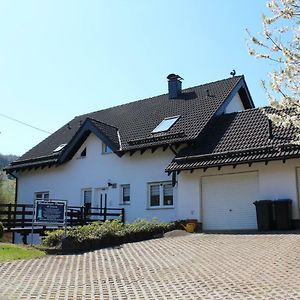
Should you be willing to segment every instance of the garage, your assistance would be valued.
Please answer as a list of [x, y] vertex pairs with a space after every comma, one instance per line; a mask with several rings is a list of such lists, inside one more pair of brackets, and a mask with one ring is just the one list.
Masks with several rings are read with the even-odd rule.
[[256, 212], [255, 207], [252, 203], [258, 199], [258, 176], [257, 172], [249, 172], [245, 173], [202, 177], [202, 214], [203, 230], [242, 230], [257, 229]]

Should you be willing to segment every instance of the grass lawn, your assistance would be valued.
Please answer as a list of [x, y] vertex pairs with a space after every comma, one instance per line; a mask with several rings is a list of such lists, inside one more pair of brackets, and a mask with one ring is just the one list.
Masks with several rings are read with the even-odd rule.
[[0, 241], [0, 262], [16, 260], [25, 259], [35, 258], [40, 257], [45, 255], [45, 253], [33, 247], [28, 246], [11, 244], [7, 243], [1, 243]]

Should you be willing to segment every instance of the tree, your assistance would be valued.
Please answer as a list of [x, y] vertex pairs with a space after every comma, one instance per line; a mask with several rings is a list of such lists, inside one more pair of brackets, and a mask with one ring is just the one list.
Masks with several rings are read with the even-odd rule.
[[18, 157], [19, 156], [11, 155], [4, 155], [0, 153], [0, 204], [14, 203], [15, 199], [15, 191], [16, 183], [15, 179], [11, 176], [6, 175], [4, 171], [2, 171], [2, 168], [9, 165], [9, 163], [17, 159]]
[[0, 204], [14, 203], [15, 199], [15, 185], [16, 185], [15, 181], [16, 180], [8, 179], [6, 175], [0, 171]]
[[[268, 84], [263, 80], [262, 84], [264, 88], [271, 107], [274, 109], [272, 113], [265, 111], [269, 119], [277, 126], [294, 126], [300, 130], [300, 35], [300, 0], [272, 0], [267, 2], [267, 6], [270, 12], [270, 16], [263, 15], [263, 30], [259, 36], [254, 36], [247, 30], [250, 37], [250, 47], [248, 43], [249, 54], [257, 58], [267, 60], [271, 62], [274, 68], [269, 75], [270, 80]], [[296, 134], [294, 142], [300, 144], [300, 134]]]
[[9, 163], [13, 161], [18, 159], [18, 156], [10, 154], [11, 155], [5, 155], [0, 153], [0, 170], [5, 167], [9, 165]]

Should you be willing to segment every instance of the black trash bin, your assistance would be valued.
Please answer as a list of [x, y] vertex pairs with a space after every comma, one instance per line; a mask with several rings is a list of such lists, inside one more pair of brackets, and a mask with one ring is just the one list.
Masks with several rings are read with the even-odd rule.
[[267, 231], [273, 229], [272, 226], [273, 216], [272, 201], [270, 200], [258, 200], [260, 201], [256, 201], [253, 203], [256, 207], [257, 223], [259, 232], [260, 231]]
[[276, 229], [279, 230], [288, 230], [292, 228], [292, 223], [291, 219], [292, 215], [292, 200], [290, 199], [281, 199], [273, 202], [274, 206], [275, 215], [275, 219]]

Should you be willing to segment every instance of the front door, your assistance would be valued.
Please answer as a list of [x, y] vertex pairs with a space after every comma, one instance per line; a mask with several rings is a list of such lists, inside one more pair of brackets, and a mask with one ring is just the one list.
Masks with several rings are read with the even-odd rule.
[[105, 188], [99, 188], [97, 189], [96, 190], [95, 197], [93, 203], [93, 207], [95, 208], [99, 208], [104, 207], [108, 200], [108, 196], [107, 194], [108, 190]]
[[[108, 200], [108, 189], [106, 188], [97, 188], [95, 192], [95, 196], [93, 200], [93, 203], [94, 213], [103, 213], [104, 211], [104, 207], [107, 206]], [[97, 216], [96, 215], [94, 219], [100, 219], [103, 217]]]

